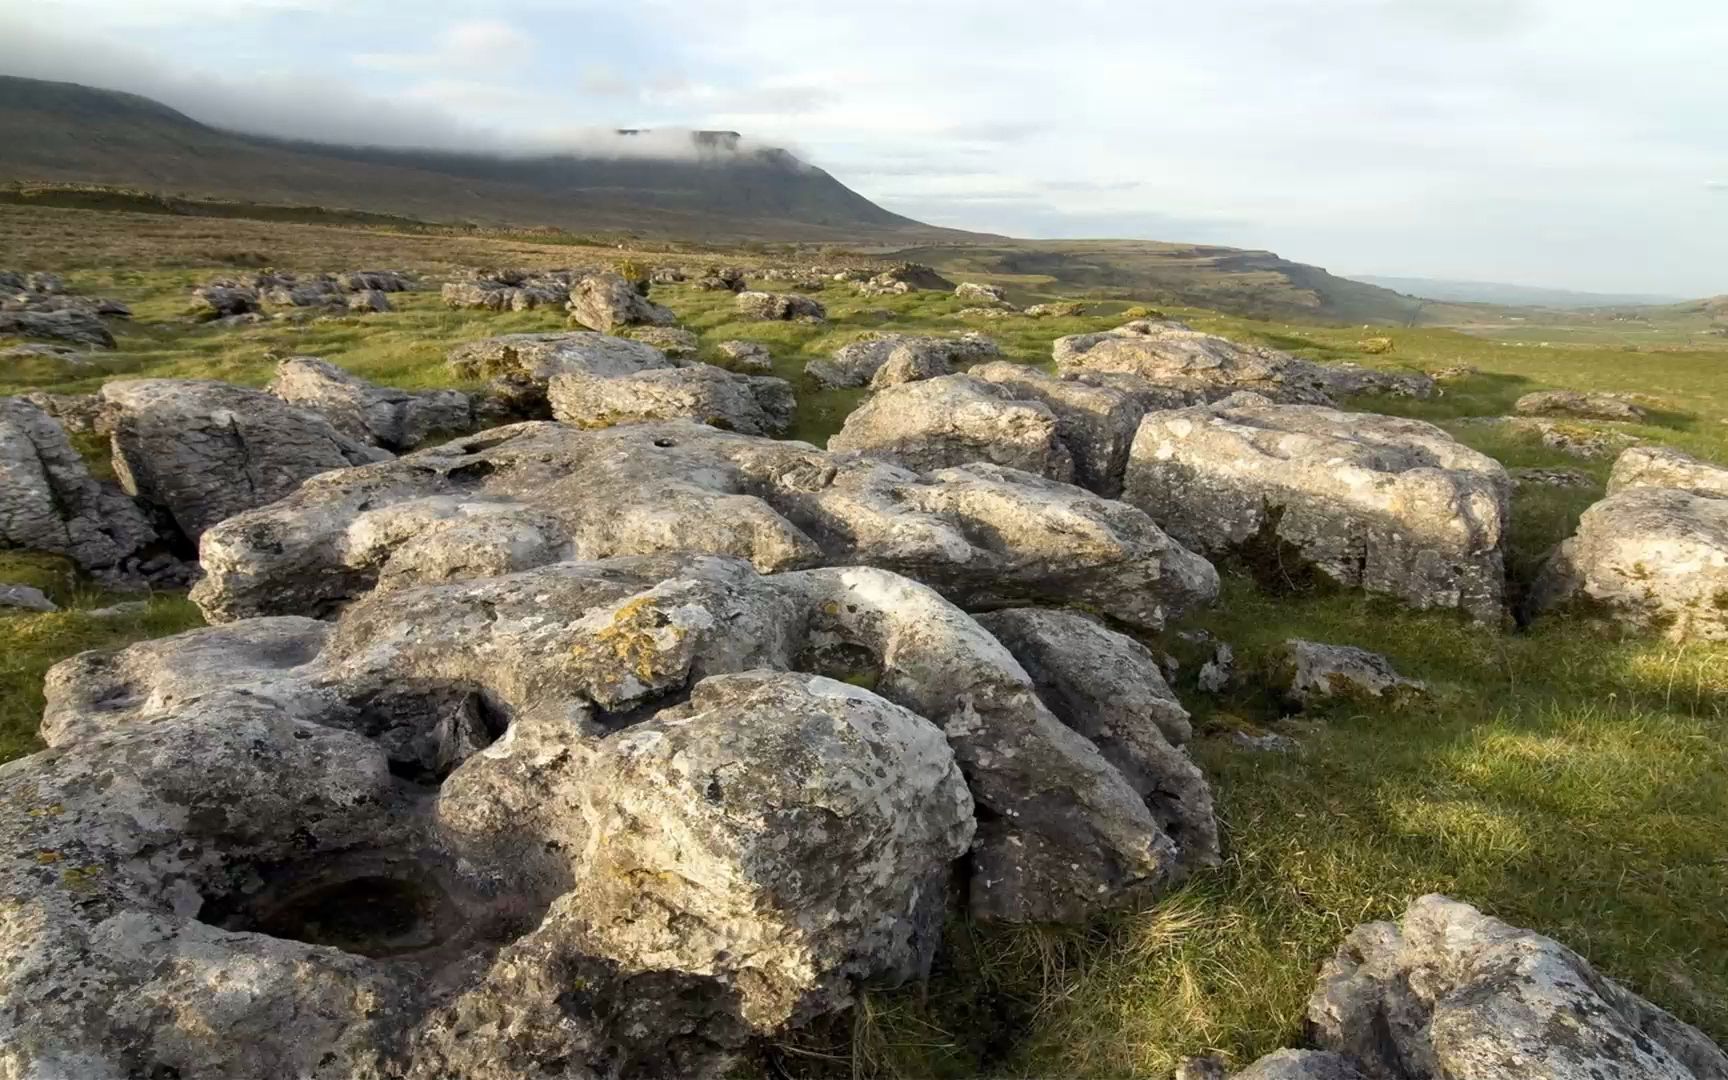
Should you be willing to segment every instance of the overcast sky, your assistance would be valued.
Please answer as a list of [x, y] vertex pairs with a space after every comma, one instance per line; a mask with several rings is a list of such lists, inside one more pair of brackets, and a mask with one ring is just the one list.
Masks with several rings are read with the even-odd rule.
[[1132, 237], [1261, 247], [1342, 273], [1400, 274], [1693, 296], [1728, 292], [1728, 0], [860, 0], [513, 0], [509, 5], [417, 0], [41, 0], [0, 10], [0, 72], [94, 83], [156, 96], [204, 121], [283, 134], [379, 143], [506, 148], [594, 145], [594, 128], [719, 126], [792, 149], [884, 206], [933, 223], [1027, 236]]

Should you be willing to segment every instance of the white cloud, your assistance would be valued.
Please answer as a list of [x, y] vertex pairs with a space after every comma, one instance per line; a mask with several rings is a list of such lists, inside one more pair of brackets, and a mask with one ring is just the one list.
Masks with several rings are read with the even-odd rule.
[[448, 25], [424, 50], [401, 52], [364, 52], [352, 55], [353, 62], [363, 67], [402, 72], [497, 71], [501, 65], [526, 63], [537, 47], [529, 36], [509, 24], [496, 20], [465, 20]]

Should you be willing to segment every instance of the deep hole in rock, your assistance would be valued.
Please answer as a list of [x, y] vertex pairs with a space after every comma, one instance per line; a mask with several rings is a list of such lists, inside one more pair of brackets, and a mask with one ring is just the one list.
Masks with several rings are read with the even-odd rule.
[[873, 651], [855, 643], [843, 640], [813, 641], [794, 661], [794, 669], [823, 676], [874, 691], [878, 686], [882, 676], [881, 660]]
[[308, 874], [305, 867], [291, 866], [269, 876], [277, 879], [253, 895], [208, 900], [200, 920], [234, 931], [253, 932], [375, 958], [435, 955], [442, 947], [469, 936], [469, 924], [435, 872], [408, 856], [359, 856], [337, 859]]

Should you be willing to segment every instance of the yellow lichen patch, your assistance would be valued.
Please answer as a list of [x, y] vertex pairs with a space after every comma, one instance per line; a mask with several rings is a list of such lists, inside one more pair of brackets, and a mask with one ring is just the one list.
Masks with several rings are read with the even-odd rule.
[[572, 648], [572, 656], [579, 660], [590, 659], [607, 660], [626, 667], [645, 685], [674, 672], [662, 664], [664, 652], [654, 631], [666, 630], [676, 638], [682, 636], [684, 630], [672, 626], [666, 616], [655, 607], [653, 596], [643, 595], [629, 601], [618, 608], [610, 625], [599, 631], [588, 642], [580, 642]]
[[63, 884], [69, 889], [76, 892], [88, 892], [95, 888], [96, 882], [101, 873], [101, 868], [97, 866], [71, 867], [62, 872], [61, 879]]
[[51, 864], [60, 861], [61, 857], [57, 852], [50, 850], [39, 850], [36, 855], [36, 861], [41, 864]]

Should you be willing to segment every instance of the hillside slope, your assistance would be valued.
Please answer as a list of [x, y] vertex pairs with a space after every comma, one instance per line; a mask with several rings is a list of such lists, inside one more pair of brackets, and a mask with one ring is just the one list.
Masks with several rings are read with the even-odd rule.
[[72, 84], [0, 76], [0, 180], [83, 182], [270, 204], [315, 204], [447, 222], [546, 225], [578, 230], [617, 230], [708, 239], [811, 240], [900, 237], [909, 240], [972, 235], [927, 226], [883, 209], [785, 151], [740, 149], [733, 133], [693, 133], [689, 158], [590, 159], [567, 156], [512, 157], [348, 147], [274, 140], [214, 129], [148, 98]]
[[1479, 303], [1524, 307], [1575, 309], [1672, 304], [1683, 298], [1645, 294], [1599, 293], [1489, 282], [1376, 275], [1358, 275], [1355, 280], [1397, 291], [1411, 296], [1444, 302]]

